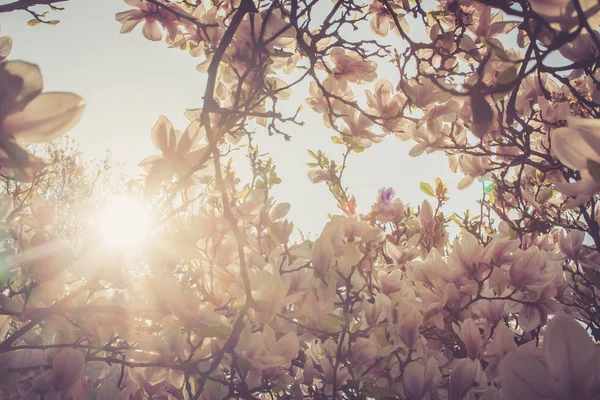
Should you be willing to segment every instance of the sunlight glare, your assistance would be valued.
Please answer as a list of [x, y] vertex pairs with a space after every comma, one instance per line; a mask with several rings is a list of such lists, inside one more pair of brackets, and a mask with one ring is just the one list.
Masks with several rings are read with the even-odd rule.
[[151, 219], [150, 212], [147, 206], [139, 200], [126, 195], [113, 195], [107, 198], [98, 216], [97, 223], [100, 237], [105, 244], [111, 247], [121, 249], [131, 249], [140, 245], [147, 237], [149, 232]]

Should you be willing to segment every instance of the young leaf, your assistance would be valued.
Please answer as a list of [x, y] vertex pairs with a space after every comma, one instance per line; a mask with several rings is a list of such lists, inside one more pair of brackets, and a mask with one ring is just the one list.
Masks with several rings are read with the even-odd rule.
[[435, 197], [435, 195], [433, 189], [431, 185], [425, 182], [421, 182], [420, 184], [420, 188], [422, 192], [429, 196]]

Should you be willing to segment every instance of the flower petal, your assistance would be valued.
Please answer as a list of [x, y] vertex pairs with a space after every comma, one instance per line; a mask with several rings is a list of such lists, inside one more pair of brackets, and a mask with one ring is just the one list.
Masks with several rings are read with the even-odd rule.
[[552, 398], [552, 391], [551, 387], [548, 383], [548, 372], [546, 366], [534, 355], [525, 353], [524, 351], [519, 350], [510, 353], [505, 357], [500, 365], [500, 377], [502, 385], [501, 390], [502, 394], [501, 398], [512, 399], [525, 399], [532, 400]]
[[587, 160], [590, 159], [594, 160], [598, 159], [598, 155], [580, 134], [579, 131], [571, 127], [564, 127], [553, 130], [552, 134], [552, 149], [559, 160], [568, 167], [577, 170], [582, 170], [587, 169]]
[[11, 51], [12, 47], [12, 38], [8, 36], [3, 36], [5, 37], [0, 37], [0, 61], [1, 61], [7, 58]]
[[12, 135], [19, 141], [26, 142], [47, 142], [64, 134], [69, 130], [78, 122], [82, 115], [85, 108], [85, 103], [82, 98], [72, 93], [62, 92], [51, 92], [42, 94], [33, 99], [22, 111], [8, 116], [4, 120], [0, 130], [4, 133]]
[[563, 388], [569, 390], [585, 385], [590, 372], [588, 368], [591, 358], [595, 355], [596, 347], [592, 340], [583, 327], [572, 318], [566, 315], [562, 314], [556, 316], [549, 322], [546, 333], [544, 337], [544, 356], [548, 370], [552, 376], [559, 384]]
[[160, 29], [159, 24], [155, 21], [146, 21], [143, 27], [142, 34], [148, 39], [152, 41], [160, 41], [162, 38], [162, 33]]
[[0, 70], [0, 92], [2, 95], [0, 98], [0, 111], [2, 115], [6, 115], [12, 112], [20, 111], [33, 99], [41, 93], [43, 87], [43, 83], [41, 73], [37, 65], [21, 61], [10, 61], [3, 64]]
[[153, 143], [157, 149], [164, 152], [171, 148], [174, 148], [175, 144], [171, 139], [174, 135], [174, 129], [172, 123], [165, 116], [161, 115], [155, 124], [152, 129], [152, 139]]

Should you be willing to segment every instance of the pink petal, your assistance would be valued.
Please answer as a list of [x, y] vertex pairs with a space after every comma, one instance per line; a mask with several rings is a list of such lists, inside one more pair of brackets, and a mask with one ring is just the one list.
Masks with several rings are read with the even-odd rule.
[[406, 394], [410, 399], [415, 400], [420, 400], [424, 397], [425, 393], [425, 366], [420, 362], [413, 361], [406, 366], [403, 373], [403, 380], [404, 390]]
[[554, 183], [554, 185], [559, 192], [568, 196], [577, 196], [582, 195], [591, 196], [600, 190], [600, 183], [596, 182], [591, 176], [587, 170], [583, 170], [581, 174], [582, 179], [578, 181], [574, 182], [562, 183]]
[[4, 119], [2, 126], [2, 132], [13, 135], [18, 141], [27, 142], [46, 142], [63, 135], [71, 129], [80, 119], [85, 108], [85, 103], [82, 98], [72, 93], [64, 92], [52, 92], [41, 94], [36, 97], [21, 111], [10, 115]]
[[561, 387], [567, 389], [573, 389], [585, 385], [590, 372], [588, 369], [589, 362], [597, 350], [591, 338], [582, 326], [572, 318], [563, 314], [555, 316], [549, 323], [544, 338], [544, 356], [548, 370], [554, 379], [559, 382]]
[[0, 37], [0, 61], [1, 61], [6, 58], [10, 54], [12, 47], [12, 38], [8, 36], [3, 36], [5, 37]]
[[461, 359], [455, 364], [450, 376], [449, 400], [462, 400], [465, 395], [469, 390], [475, 380], [477, 371], [477, 367], [475, 363], [469, 359]]
[[[2, 87], [3, 97], [8, 95], [12, 97], [9, 104], [3, 104], [4, 112], [11, 111], [13, 112], [22, 110], [30, 101], [41, 93], [43, 86], [42, 76], [38, 66], [33, 64], [21, 61], [10, 61], [3, 64], [0, 70], [4, 69], [8, 74], [13, 76], [12, 78], [5, 76], [2, 72]], [[7, 99], [2, 99], [3, 103]]]
[[171, 139], [174, 134], [174, 129], [172, 124], [165, 116], [161, 115], [155, 124], [152, 129], [152, 139], [153, 143], [157, 149], [164, 152], [174, 147], [176, 143], [172, 143]]
[[158, 22], [154, 20], [150, 21], [146, 20], [146, 23], [144, 24], [142, 32], [144, 36], [148, 39], [152, 41], [160, 41], [162, 38], [162, 33], [159, 26]]
[[503, 360], [500, 365], [501, 392], [505, 396], [501, 398], [518, 400], [522, 399], [535, 400], [552, 398], [552, 389], [548, 381], [548, 371], [545, 365], [537, 357], [519, 350], [508, 354]]
[[587, 169], [587, 159], [597, 160], [598, 155], [584, 139], [577, 130], [571, 127], [556, 128], [552, 133], [552, 149], [559, 160], [568, 167], [577, 170], [582, 170]]
[[312, 262], [315, 269], [321, 272], [325, 272], [329, 269], [333, 262], [334, 254], [334, 250], [332, 245], [330, 241], [327, 237], [322, 235], [314, 243], [312, 249]]

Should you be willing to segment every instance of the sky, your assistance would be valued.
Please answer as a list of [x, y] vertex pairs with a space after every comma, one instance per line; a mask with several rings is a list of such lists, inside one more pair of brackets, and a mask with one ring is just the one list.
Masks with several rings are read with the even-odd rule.
[[[183, 116], [185, 109], [201, 107], [206, 75], [195, 70], [200, 61], [177, 49], [171, 49], [163, 42], [152, 42], [142, 37], [140, 25], [130, 34], [119, 34], [120, 25], [115, 19], [116, 13], [130, 8], [120, 0], [79, 0], [56, 4], [64, 7], [65, 11], [51, 11], [47, 18], [61, 20], [58, 25], [39, 25], [31, 27], [25, 24], [32, 17], [24, 11], [0, 14], [0, 34], [13, 37], [13, 48], [9, 59], [27, 61], [40, 65], [46, 91], [72, 91], [86, 99], [87, 108], [81, 121], [69, 134], [79, 142], [87, 158], [102, 158], [108, 148], [115, 162], [122, 162], [134, 173], [142, 172], [135, 165], [148, 155], [156, 153], [150, 138], [151, 128], [161, 114], [167, 116], [179, 130], [186, 129], [187, 121]], [[461, 214], [468, 208], [475, 210], [483, 189], [477, 181], [467, 190], [457, 191], [456, 186], [462, 175], [450, 172], [446, 156], [436, 153], [413, 158], [407, 155], [415, 142], [402, 142], [393, 136], [359, 154], [351, 154], [344, 181], [356, 197], [359, 212], [368, 212], [381, 187], [392, 187], [401, 200], [417, 207], [427, 196], [419, 190], [420, 181], [432, 183], [438, 176], [448, 185], [450, 200], [445, 210], [447, 215], [453, 212]], [[306, 163], [311, 161], [306, 149], [320, 150], [340, 161], [344, 147], [332, 143], [330, 137], [334, 134], [320, 123], [322, 118], [305, 105], [301, 118], [307, 123], [302, 127], [286, 127], [292, 138], [288, 143], [280, 137], [269, 137], [263, 132], [257, 132], [255, 139], [262, 153], [268, 152], [276, 162], [278, 174], [283, 182], [271, 192], [277, 201], [292, 203], [288, 217], [300, 230], [313, 236], [319, 233], [327, 221], [327, 214], [339, 213], [325, 184], [313, 184], [308, 180]], [[295, 110], [309, 94], [303, 88], [295, 89], [289, 103], [290, 110]], [[242, 163], [244, 157], [239, 157], [240, 178], [246, 178], [248, 174]], [[0, 0], [0, 4], [13, 2]], [[372, 84], [364, 87], [373, 90]]]

